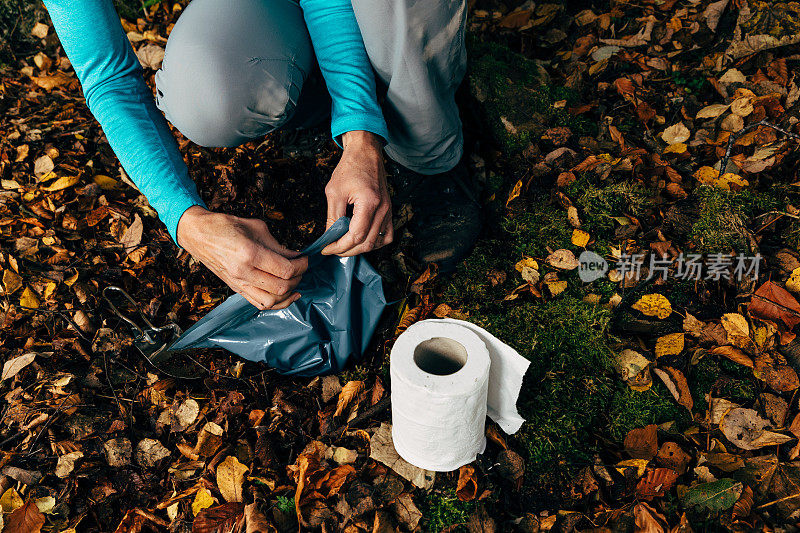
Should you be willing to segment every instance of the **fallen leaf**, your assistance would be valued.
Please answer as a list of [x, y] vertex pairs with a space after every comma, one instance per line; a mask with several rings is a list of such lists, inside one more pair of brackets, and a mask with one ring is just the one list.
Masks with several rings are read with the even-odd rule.
[[710, 511], [721, 511], [731, 509], [739, 498], [743, 490], [743, 483], [728, 478], [724, 478], [714, 482], [697, 485], [691, 488], [683, 495], [682, 500], [685, 507], [697, 507], [701, 509], [706, 509]]
[[671, 490], [679, 477], [677, 472], [668, 468], [657, 468], [648, 471], [645, 476], [641, 478], [636, 488], [636, 496], [642, 500], [649, 501], [657, 497], [662, 497]]
[[721, 355], [737, 363], [750, 368], [754, 368], [754, 363], [751, 358], [744, 353], [741, 349], [733, 346], [719, 346], [711, 350], [710, 353], [717, 355]]
[[783, 322], [790, 330], [800, 322], [800, 303], [787, 291], [770, 280], [761, 285], [751, 298], [749, 307], [749, 311], [751, 315], [759, 318]]
[[547, 263], [553, 267], [565, 270], [572, 270], [578, 267], [579, 263], [572, 251], [565, 249], [559, 249], [548, 255], [546, 259]]
[[20, 297], [20, 306], [32, 309], [36, 309], [40, 307], [40, 302], [39, 298], [36, 293], [32, 291], [30, 287], [26, 287]]
[[713, 104], [703, 108], [697, 113], [696, 117], [697, 119], [708, 118], [714, 118], [718, 117], [728, 110], [731, 104]]
[[245, 478], [245, 474], [249, 471], [248, 467], [240, 463], [235, 456], [229, 456], [217, 466], [216, 473], [217, 486], [225, 500], [229, 502], [241, 502], [243, 497], [243, 485]]
[[39, 509], [34, 500], [28, 500], [26, 503], [5, 518], [5, 526], [3, 530], [4, 533], [39, 533], [46, 520], [45, 516]]
[[642, 428], [636, 428], [628, 432], [624, 440], [625, 451], [633, 458], [638, 459], [647, 459], [648, 461], [654, 458], [658, 451], [657, 427], [654, 423]]
[[85, 455], [80, 451], [74, 451], [65, 454], [58, 457], [57, 464], [55, 470], [55, 475], [61, 478], [66, 478], [71, 474], [75, 467], [75, 463]]
[[120, 239], [120, 244], [124, 247], [126, 251], [130, 251], [141, 243], [143, 232], [143, 223], [138, 213], [134, 215], [134, 220], [131, 224], [125, 231]]
[[691, 411], [693, 408], [693, 402], [686, 378], [681, 371], [671, 367], [665, 367], [664, 369], [654, 368], [653, 371], [664, 383], [670, 392], [679, 404]]
[[683, 333], [674, 333], [665, 335], [657, 339], [654, 350], [657, 358], [670, 355], [679, 355], [684, 349], [685, 340]]
[[210, 507], [214, 504], [214, 499], [210, 491], [206, 487], [201, 487], [197, 492], [191, 506], [193, 516], [197, 516], [201, 511]]
[[49, 31], [49, 26], [38, 21], [32, 28], [30, 33], [31, 35], [40, 39], [44, 39], [48, 35]]
[[400, 457], [394, 447], [391, 434], [391, 425], [384, 423], [383, 422], [370, 441], [370, 458], [387, 466], [399, 475], [409, 481], [417, 487], [426, 490], [430, 489], [433, 485], [435, 481], [435, 473], [412, 465]]
[[138, 443], [136, 449], [136, 457], [138, 464], [146, 468], [153, 468], [159, 464], [164, 459], [170, 456], [169, 450], [161, 444], [161, 442], [155, 439], [145, 438]]
[[457, 483], [456, 492], [459, 499], [463, 501], [472, 501], [477, 495], [477, 484], [475, 468], [471, 465], [465, 465], [459, 468], [459, 475]]
[[656, 293], [643, 295], [632, 307], [647, 316], [657, 317], [660, 319], [664, 319], [668, 317], [672, 314], [672, 308], [668, 299], [660, 294]]
[[47, 175], [54, 170], [55, 166], [51, 158], [47, 155], [42, 155], [34, 161], [34, 174], [37, 179], [41, 179], [42, 177]]
[[0, 382], [13, 377], [29, 364], [33, 362], [37, 354], [34, 352], [29, 352], [9, 360], [4, 363], [2, 371], [2, 377]]
[[691, 134], [688, 128], [681, 122], [680, 122], [667, 128], [661, 135], [662, 140], [669, 145], [685, 142], [689, 139]]
[[719, 424], [720, 429], [728, 440], [738, 447], [745, 450], [754, 450], [791, 441], [794, 438], [764, 429], [771, 424], [753, 409], [735, 408], [727, 412]]
[[578, 229], [574, 229], [572, 234], [571, 241], [573, 245], [581, 247], [585, 247], [588, 243], [590, 239], [590, 235], [588, 232]]
[[41, 190], [48, 192], [54, 192], [62, 190], [67, 188], [73, 186], [79, 182], [79, 176], [62, 176], [57, 179], [49, 185], [40, 187]]
[[362, 391], [364, 387], [363, 381], [350, 381], [344, 385], [339, 395], [337, 406], [334, 416], [336, 417], [340, 415], [344, 410], [358, 395]]
[[750, 333], [749, 326], [745, 317], [738, 313], [725, 313], [721, 319], [721, 323], [725, 329], [729, 336], [736, 336], [749, 338]]

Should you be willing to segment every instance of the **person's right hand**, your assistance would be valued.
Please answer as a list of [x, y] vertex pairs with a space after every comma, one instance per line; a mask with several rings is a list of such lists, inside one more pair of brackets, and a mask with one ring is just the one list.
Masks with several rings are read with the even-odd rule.
[[178, 224], [177, 233], [178, 244], [217, 275], [231, 288], [259, 309], [283, 309], [298, 299], [300, 294], [293, 291], [308, 266], [308, 259], [278, 243], [269, 231], [265, 222], [257, 219], [247, 219], [209, 211], [200, 206], [192, 206], [184, 212]]

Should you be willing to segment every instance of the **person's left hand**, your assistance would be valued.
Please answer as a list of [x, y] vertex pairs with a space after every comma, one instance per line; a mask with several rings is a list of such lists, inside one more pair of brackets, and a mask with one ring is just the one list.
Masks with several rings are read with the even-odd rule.
[[390, 243], [393, 239], [391, 204], [387, 187], [380, 140], [376, 135], [365, 131], [352, 131], [342, 135], [343, 155], [325, 189], [328, 204], [326, 229], [346, 213], [348, 205], [353, 205], [353, 214], [348, 233], [335, 242], [330, 244], [321, 251], [325, 255], [353, 256], [375, 249]]

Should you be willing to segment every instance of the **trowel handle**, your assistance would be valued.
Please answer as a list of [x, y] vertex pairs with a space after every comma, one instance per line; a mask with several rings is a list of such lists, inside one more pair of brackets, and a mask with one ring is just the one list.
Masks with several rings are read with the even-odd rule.
[[[151, 336], [149, 332], [156, 329], [143, 313], [136, 302], [128, 293], [121, 288], [116, 286], [108, 286], [103, 289], [103, 296], [115, 314], [130, 325], [136, 331], [137, 331], [144, 340], [149, 343], [154, 344], [155, 340]], [[130, 302], [133, 307], [138, 313], [141, 319], [147, 327], [145, 331], [132, 320], [122, 313], [114, 304], [109, 297], [109, 291], [119, 293]]]

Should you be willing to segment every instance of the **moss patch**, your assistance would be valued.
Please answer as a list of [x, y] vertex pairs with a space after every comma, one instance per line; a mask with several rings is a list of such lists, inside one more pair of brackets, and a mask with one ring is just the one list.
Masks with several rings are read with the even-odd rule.
[[564, 107], [556, 108], [552, 105], [557, 101], [566, 100], [568, 105], [577, 102], [577, 93], [566, 88], [549, 84], [547, 74], [533, 61], [499, 44], [483, 42], [471, 37], [467, 41], [471, 61], [469, 76], [470, 91], [481, 107], [483, 116], [490, 128], [495, 139], [508, 154], [512, 155], [525, 149], [533, 142], [537, 142], [547, 127], [568, 126], [576, 135], [590, 135], [596, 133], [596, 125], [584, 117], [576, 117], [569, 114]]
[[[458, 499], [453, 490], [446, 492], [433, 491], [425, 494], [420, 506], [423, 517], [422, 522], [424, 531], [438, 532], [448, 527], [466, 523], [470, 515], [474, 508], [474, 502], [464, 502]], [[465, 527], [455, 529], [452, 531], [466, 531]]]

